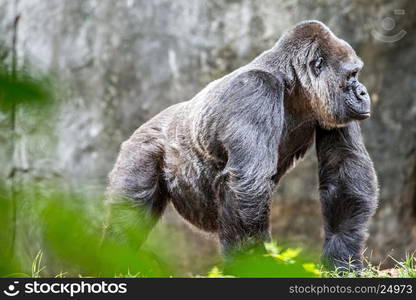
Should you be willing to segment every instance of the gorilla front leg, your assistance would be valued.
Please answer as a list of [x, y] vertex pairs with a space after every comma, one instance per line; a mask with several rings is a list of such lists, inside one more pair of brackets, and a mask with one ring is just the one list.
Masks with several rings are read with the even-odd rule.
[[344, 270], [354, 270], [362, 268], [361, 257], [365, 240], [367, 236], [367, 225], [376, 208], [378, 188], [376, 175], [370, 158], [363, 144], [359, 125], [356, 121], [345, 127], [331, 130], [317, 129], [316, 136], [316, 142], [319, 167], [320, 191], [325, 228], [325, 242], [323, 252], [323, 262], [330, 268], [340, 268]]
[[218, 225], [220, 241], [225, 255], [235, 251], [243, 251], [249, 247], [270, 239], [269, 222], [270, 200], [274, 185], [272, 178], [276, 173], [278, 162], [278, 152], [284, 117], [283, 102], [283, 94], [284, 88], [282, 78], [260, 70], [253, 70], [241, 74], [232, 81], [229, 87], [222, 97], [221, 103], [227, 103], [227, 112], [221, 105], [218, 115], [222, 116], [217, 124], [219, 140], [227, 154], [227, 163], [218, 181], [219, 224]]

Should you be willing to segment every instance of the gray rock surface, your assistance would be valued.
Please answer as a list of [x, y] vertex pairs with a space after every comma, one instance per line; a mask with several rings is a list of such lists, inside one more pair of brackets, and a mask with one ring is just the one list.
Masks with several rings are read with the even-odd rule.
[[[1, 47], [10, 50], [14, 15], [20, 14], [17, 48], [20, 65], [28, 60], [39, 68], [55, 73], [64, 91], [56, 118], [45, 124], [48, 134], [37, 130], [39, 125], [21, 111], [18, 118], [19, 139], [14, 161], [38, 178], [61, 177], [68, 182], [87, 181], [93, 184], [102, 184], [116, 157], [119, 145], [141, 124], [167, 106], [190, 98], [206, 84], [242, 65], [273, 45], [284, 30], [304, 19], [318, 19], [324, 22], [339, 36], [351, 43], [366, 64], [361, 77], [372, 95], [373, 117], [362, 125], [366, 144], [375, 164], [380, 183], [380, 207], [371, 225], [368, 247], [375, 261], [383, 259], [388, 255], [399, 256], [416, 246], [416, 17], [416, 2], [409, 0], [346, 1], [254, 0], [173, 1], [161, 0], [143, 1], [51, 0], [2, 0], [0, 4], [0, 40], [5, 45]], [[317, 189], [317, 173], [315, 156], [313, 150], [281, 184], [276, 193], [273, 221], [275, 237], [301, 241], [313, 246], [320, 245], [322, 237], [320, 211]], [[163, 221], [183, 229], [190, 243], [195, 243], [194, 257], [200, 258], [215, 247], [198, 234], [191, 232], [173, 212]], [[0, 143], [5, 146], [0, 149], [1, 175], [7, 175], [11, 167], [8, 115], [0, 114]], [[381, 41], [401, 31], [406, 30], [405, 36], [394, 42]]]

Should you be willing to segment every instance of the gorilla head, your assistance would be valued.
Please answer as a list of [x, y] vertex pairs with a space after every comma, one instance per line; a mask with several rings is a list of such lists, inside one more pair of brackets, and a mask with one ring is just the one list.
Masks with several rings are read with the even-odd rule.
[[300, 24], [290, 31], [278, 42], [277, 47], [286, 50], [283, 52], [290, 54], [286, 63], [291, 65], [292, 76], [298, 80], [298, 86], [310, 105], [309, 109], [314, 112], [320, 125], [326, 128], [340, 127], [354, 120], [362, 120], [370, 117], [370, 98], [364, 85], [358, 81], [358, 74], [364, 64], [349, 44], [343, 40], [338, 38], [323, 24], [317, 21], [307, 21]]

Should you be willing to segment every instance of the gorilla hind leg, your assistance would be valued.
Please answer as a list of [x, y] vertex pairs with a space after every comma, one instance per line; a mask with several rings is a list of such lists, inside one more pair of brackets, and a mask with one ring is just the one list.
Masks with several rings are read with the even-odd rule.
[[134, 136], [123, 144], [115, 166], [109, 176], [108, 199], [109, 213], [104, 235], [104, 239], [110, 239], [129, 247], [139, 249], [162, 214], [167, 204], [168, 199], [161, 172], [160, 166], [163, 159], [163, 154], [160, 146], [153, 141], [149, 141], [144, 138], [146, 137]]

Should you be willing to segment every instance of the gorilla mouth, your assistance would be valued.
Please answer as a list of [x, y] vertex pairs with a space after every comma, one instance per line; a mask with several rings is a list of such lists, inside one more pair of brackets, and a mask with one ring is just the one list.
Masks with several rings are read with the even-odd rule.
[[368, 110], [367, 112], [363, 112], [359, 113], [359, 115], [365, 117], [366, 118], [370, 117], [370, 113]]
[[363, 110], [363, 108], [359, 101], [351, 98], [347, 98], [345, 102], [347, 108], [354, 118], [359, 119], [357, 120], [362, 120], [366, 119], [370, 117], [371, 113], [369, 110]]
[[351, 117], [357, 120], [362, 120], [366, 119], [370, 117], [370, 99], [366, 90], [364, 86], [356, 81], [354, 84], [349, 86], [346, 93], [345, 105]]
[[364, 112], [366, 113], [361, 113], [357, 114], [355, 118], [358, 120], [364, 120], [370, 117], [370, 112]]

